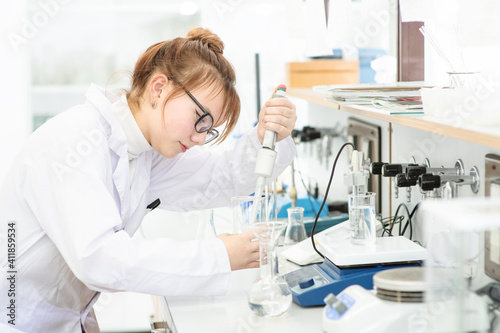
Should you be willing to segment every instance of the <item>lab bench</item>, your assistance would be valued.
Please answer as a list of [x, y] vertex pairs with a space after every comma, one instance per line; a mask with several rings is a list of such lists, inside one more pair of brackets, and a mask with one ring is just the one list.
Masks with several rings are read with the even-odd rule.
[[[215, 333], [228, 333], [243, 332], [247, 333], [306, 332], [322, 332], [322, 316], [323, 306], [311, 307], [302, 307], [294, 303], [286, 313], [278, 317], [262, 318], [253, 314], [247, 302], [247, 290], [259, 274], [259, 269], [248, 269], [232, 272], [228, 292], [223, 296], [199, 297], [167, 297], [168, 306], [176, 328], [176, 333], [194, 332]], [[301, 267], [286, 261], [282, 262], [280, 274], [292, 271]], [[166, 318], [169, 314], [164, 314]]]

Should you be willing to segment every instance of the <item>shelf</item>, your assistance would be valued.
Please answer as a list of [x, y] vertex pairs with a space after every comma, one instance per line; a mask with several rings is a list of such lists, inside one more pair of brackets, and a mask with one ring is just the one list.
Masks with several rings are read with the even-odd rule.
[[500, 126], [492, 126], [490, 127], [464, 123], [460, 126], [454, 126], [447, 124], [442, 120], [430, 116], [422, 115], [389, 115], [368, 110], [366, 107], [353, 105], [349, 106], [342, 106], [326, 100], [324, 94], [314, 91], [310, 88], [289, 88], [286, 93], [290, 96], [302, 99], [312, 103], [357, 115], [388, 122], [392, 124], [399, 125], [420, 130], [438, 135], [459, 139], [491, 147], [500, 149]]

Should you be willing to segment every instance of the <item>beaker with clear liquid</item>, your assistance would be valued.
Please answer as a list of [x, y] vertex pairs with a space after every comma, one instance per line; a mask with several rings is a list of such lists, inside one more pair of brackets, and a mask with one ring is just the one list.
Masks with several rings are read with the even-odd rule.
[[349, 195], [349, 224], [351, 233], [350, 234], [351, 243], [356, 244], [374, 244], [376, 240], [376, 227], [375, 204], [376, 193], [369, 192], [361, 194]]
[[258, 222], [249, 226], [259, 240], [260, 256], [260, 273], [258, 278], [252, 284], [248, 293], [248, 302], [251, 309], [255, 315], [263, 317], [274, 317], [282, 315], [290, 308], [292, 301], [292, 297], [290, 289], [287, 283], [279, 274], [277, 270], [277, 261], [275, 249], [280, 235], [288, 223], [280, 221], [270, 221], [268, 222]]

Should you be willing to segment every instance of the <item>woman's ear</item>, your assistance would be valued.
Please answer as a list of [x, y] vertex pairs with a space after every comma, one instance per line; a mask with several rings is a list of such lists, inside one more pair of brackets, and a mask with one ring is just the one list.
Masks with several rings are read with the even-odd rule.
[[149, 94], [150, 102], [152, 104], [156, 101], [158, 102], [159, 99], [162, 98], [162, 93], [168, 83], [168, 78], [163, 74], [158, 74], [153, 77], [153, 78], [151, 82]]

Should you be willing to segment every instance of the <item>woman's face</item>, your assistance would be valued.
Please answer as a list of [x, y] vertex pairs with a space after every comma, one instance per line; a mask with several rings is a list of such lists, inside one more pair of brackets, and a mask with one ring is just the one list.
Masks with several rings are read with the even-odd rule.
[[[184, 92], [179, 96], [175, 98], [170, 98], [165, 105], [163, 103], [172, 90], [174, 83], [170, 81], [162, 92], [164, 95], [158, 103], [158, 106], [154, 109], [150, 118], [150, 143], [157, 152], [166, 157], [171, 158], [186, 151], [196, 145], [204, 145], [207, 132], [199, 133], [195, 130], [195, 124], [199, 117], [203, 112], [189, 96]], [[214, 96], [212, 87], [196, 89], [190, 92], [192, 95], [214, 119], [214, 125], [218, 121], [222, 111], [223, 101], [223, 94], [219, 94]]]

